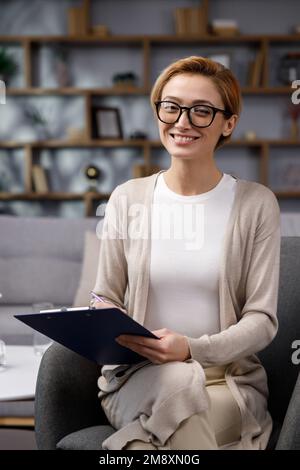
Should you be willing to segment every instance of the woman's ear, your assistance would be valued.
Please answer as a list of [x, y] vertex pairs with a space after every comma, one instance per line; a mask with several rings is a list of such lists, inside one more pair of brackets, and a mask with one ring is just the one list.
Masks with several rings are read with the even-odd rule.
[[223, 137], [226, 137], [230, 135], [233, 131], [237, 123], [238, 117], [238, 115], [234, 114], [229, 119], [225, 120], [223, 131], [222, 133]]

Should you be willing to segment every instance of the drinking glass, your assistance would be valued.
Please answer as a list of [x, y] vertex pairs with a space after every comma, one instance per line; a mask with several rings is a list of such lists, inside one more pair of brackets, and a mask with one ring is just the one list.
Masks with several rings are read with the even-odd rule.
[[[33, 344], [34, 354], [38, 356], [42, 356], [47, 349], [53, 342], [50, 338], [41, 333], [37, 331], [34, 331], [33, 336]], [[49, 302], [43, 302], [41, 303], [33, 304], [32, 309], [33, 307], [33, 313], [37, 313], [41, 311], [42, 310], [46, 310], [54, 308], [53, 304]]]
[[6, 346], [4, 341], [2, 340], [0, 340], [0, 371], [4, 370], [5, 369], [6, 361]]

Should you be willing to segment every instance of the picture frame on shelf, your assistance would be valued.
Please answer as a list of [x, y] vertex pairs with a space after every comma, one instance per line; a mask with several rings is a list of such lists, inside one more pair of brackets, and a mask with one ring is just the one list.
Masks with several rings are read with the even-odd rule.
[[123, 134], [119, 109], [114, 107], [93, 107], [92, 112], [93, 120], [93, 138], [100, 139], [123, 139]]
[[232, 65], [232, 61], [231, 54], [230, 54], [227, 52], [219, 52], [221, 53], [216, 53], [207, 55], [207, 59], [208, 58], [216, 62], [220, 63], [229, 69]]

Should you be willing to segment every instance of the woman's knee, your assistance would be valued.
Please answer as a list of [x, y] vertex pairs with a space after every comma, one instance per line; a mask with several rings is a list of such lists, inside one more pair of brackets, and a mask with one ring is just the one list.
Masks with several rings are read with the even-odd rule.
[[182, 389], [184, 386], [188, 387], [195, 384], [199, 387], [199, 382], [201, 379], [201, 373], [199, 367], [201, 368], [200, 364], [195, 361], [188, 362], [172, 361], [158, 366], [161, 368], [161, 377], [167, 389], [174, 392], [178, 388]]
[[218, 449], [218, 445], [216, 439], [210, 415], [210, 410], [208, 410], [195, 414], [182, 421], [175, 432], [170, 437], [167, 442], [170, 449], [175, 450], [214, 450]]

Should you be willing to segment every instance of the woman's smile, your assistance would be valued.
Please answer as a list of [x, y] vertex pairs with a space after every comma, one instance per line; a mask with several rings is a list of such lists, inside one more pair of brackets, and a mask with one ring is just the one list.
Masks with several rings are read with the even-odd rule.
[[183, 146], [190, 145], [194, 143], [195, 141], [199, 139], [199, 136], [195, 136], [173, 132], [175, 133], [170, 133], [170, 135], [175, 144]]

